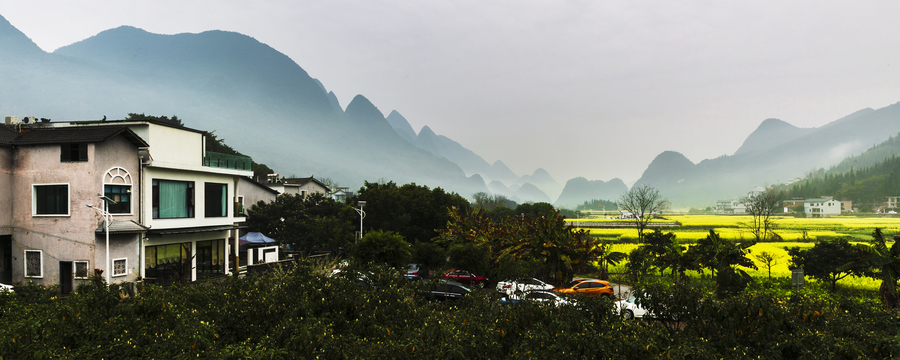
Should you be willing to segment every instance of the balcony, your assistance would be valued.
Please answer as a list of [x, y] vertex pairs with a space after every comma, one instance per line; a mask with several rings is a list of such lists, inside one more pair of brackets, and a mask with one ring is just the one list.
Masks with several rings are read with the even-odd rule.
[[251, 171], [251, 158], [249, 157], [238, 156], [206, 151], [204, 156], [202, 166]]

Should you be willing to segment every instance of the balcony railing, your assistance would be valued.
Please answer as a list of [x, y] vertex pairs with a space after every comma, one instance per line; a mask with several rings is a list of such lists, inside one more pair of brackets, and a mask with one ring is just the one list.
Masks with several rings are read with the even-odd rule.
[[249, 157], [238, 156], [206, 151], [203, 160], [203, 166], [251, 171], [251, 158]]

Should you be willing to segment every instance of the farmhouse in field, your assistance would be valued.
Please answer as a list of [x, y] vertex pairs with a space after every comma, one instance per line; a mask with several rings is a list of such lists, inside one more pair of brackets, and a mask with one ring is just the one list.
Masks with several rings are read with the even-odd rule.
[[834, 198], [817, 198], [815, 199], [808, 199], [804, 201], [804, 211], [807, 218], [815, 218], [841, 215], [841, 202], [833, 199]]

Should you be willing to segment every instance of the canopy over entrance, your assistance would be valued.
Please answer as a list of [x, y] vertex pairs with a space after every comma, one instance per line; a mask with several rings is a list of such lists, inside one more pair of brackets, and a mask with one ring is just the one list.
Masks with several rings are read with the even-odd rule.
[[258, 232], [250, 232], [245, 235], [239, 238], [239, 243], [241, 246], [248, 245], [246, 246], [255, 245], [260, 245], [275, 244], [277, 241]]

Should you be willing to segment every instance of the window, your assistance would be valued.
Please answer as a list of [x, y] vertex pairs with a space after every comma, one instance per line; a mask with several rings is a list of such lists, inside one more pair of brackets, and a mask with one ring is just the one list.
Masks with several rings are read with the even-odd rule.
[[42, 270], [42, 250], [25, 250], [25, 277], [41, 278], [43, 277]]
[[112, 276], [123, 276], [127, 274], [127, 258], [122, 258], [120, 259], [113, 259], [113, 263], [112, 270], [113, 268]]
[[33, 192], [34, 206], [33, 211], [35, 215], [69, 215], [69, 207], [68, 184], [49, 184], [47, 185], [33, 185]]
[[104, 186], [104, 195], [116, 202], [116, 204], [108, 203], [108, 212], [115, 214], [131, 214], [132, 184], [132, 178], [129, 172], [125, 169], [121, 167], [113, 167], [105, 174], [103, 182]]
[[88, 160], [87, 153], [87, 143], [77, 143], [73, 144], [61, 144], [60, 161], [63, 162], [83, 162]]
[[221, 240], [201, 241], [196, 242], [196, 263], [197, 277], [200, 278], [210, 277], [224, 274], [225, 260], [225, 239]]
[[89, 261], [74, 261], [74, 279], [89, 279]]
[[194, 182], [162, 180], [152, 180], [152, 217], [155, 219], [178, 218], [194, 218]]
[[227, 184], [205, 183], [205, 217], [223, 217], [227, 216]]
[[167, 285], [176, 282], [186, 282], [191, 280], [191, 242], [145, 247], [144, 277], [146, 281], [160, 285]]
[[131, 211], [131, 185], [104, 185], [104, 195], [116, 202], [115, 204], [111, 203], [107, 203], [108, 209], [109, 212], [115, 214], [129, 214]]

